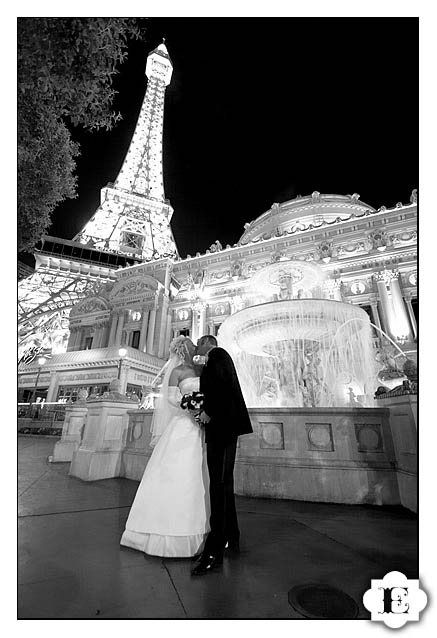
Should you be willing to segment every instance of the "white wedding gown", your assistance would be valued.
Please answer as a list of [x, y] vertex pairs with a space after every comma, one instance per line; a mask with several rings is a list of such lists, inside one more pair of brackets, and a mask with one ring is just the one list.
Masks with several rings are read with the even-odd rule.
[[[180, 410], [169, 422], [152, 453], [139, 486], [126, 523], [126, 527], [120, 542], [124, 546], [130, 547], [151, 555], [166, 557], [190, 557], [201, 551], [209, 528], [209, 483], [203, 430], [186, 410]], [[199, 377], [190, 377], [181, 381], [179, 388], [182, 394], [199, 391]]]

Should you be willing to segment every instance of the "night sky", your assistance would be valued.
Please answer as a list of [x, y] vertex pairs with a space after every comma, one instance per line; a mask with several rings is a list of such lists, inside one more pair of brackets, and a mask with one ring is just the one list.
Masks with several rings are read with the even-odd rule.
[[122, 113], [123, 119], [112, 131], [85, 133], [81, 128], [72, 128], [73, 139], [81, 143], [82, 156], [78, 158], [79, 198], [62, 203], [54, 213], [50, 235], [71, 239], [91, 217], [99, 204], [100, 188], [116, 179], [131, 140], [146, 88], [145, 68], [147, 54], [165, 38], [174, 69], [171, 84], [167, 87], [164, 120], [164, 182], [166, 195], [174, 209], [172, 228], [181, 257], [204, 251], [218, 238], [223, 245], [236, 243], [244, 231], [243, 225], [259, 216], [273, 204], [314, 192], [345, 194], [360, 193], [360, 199], [376, 208], [409, 201], [411, 190], [418, 187], [418, 19], [412, 18], [151, 18], [148, 22], [147, 42], [132, 42], [128, 59], [120, 68], [115, 87], [119, 92], [114, 108]]

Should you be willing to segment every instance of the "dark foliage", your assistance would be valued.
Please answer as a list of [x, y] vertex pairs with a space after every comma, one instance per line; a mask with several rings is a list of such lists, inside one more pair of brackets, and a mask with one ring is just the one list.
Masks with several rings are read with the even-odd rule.
[[141, 29], [136, 19], [126, 18], [18, 18], [18, 251], [31, 251], [50, 226], [52, 212], [59, 203], [76, 195], [75, 159], [79, 153], [79, 145], [72, 140], [67, 124], [80, 125], [89, 130], [112, 127], [122, 117], [112, 109], [115, 92], [112, 85], [114, 76], [127, 55], [128, 38], [141, 36]]

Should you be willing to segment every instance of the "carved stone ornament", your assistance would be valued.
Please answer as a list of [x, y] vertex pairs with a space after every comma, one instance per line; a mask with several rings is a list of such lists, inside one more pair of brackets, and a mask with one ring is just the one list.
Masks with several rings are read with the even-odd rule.
[[71, 314], [74, 315], [83, 314], [83, 315], [101, 311], [103, 310], [107, 310], [107, 306], [103, 301], [96, 298], [89, 298], [91, 299], [86, 299], [77, 305], [72, 309]]
[[259, 442], [260, 449], [285, 449], [284, 436], [284, 428], [283, 423], [270, 422], [260, 423]]
[[329, 452], [334, 451], [334, 444], [331, 424], [327, 423], [307, 423], [306, 426], [308, 446], [308, 450], [313, 451], [320, 451]]
[[320, 259], [324, 260], [325, 259], [332, 258], [333, 254], [333, 247], [332, 242], [328, 241], [329, 240], [325, 240], [320, 243], [316, 245], [317, 252]]
[[365, 284], [361, 281], [356, 281], [351, 284], [350, 288], [352, 293], [356, 295], [362, 294], [365, 292], [366, 288]]
[[380, 424], [355, 424], [355, 434], [359, 452], [375, 453], [384, 451], [382, 432]]
[[123, 285], [117, 290], [117, 295], [123, 295], [134, 294], [146, 291], [151, 291], [156, 292], [151, 286], [149, 282], [139, 279], [134, 279], [128, 282]]
[[81, 388], [78, 393], [78, 402], [82, 403], [85, 402], [88, 397], [88, 392], [85, 388]]

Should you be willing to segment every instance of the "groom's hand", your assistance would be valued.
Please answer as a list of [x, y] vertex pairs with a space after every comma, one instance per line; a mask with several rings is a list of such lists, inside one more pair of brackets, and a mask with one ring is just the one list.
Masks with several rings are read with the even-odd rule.
[[204, 411], [202, 411], [199, 416], [199, 419], [202, 424], [206, 424], [210, 422], [211, 419], [210, 418]]

